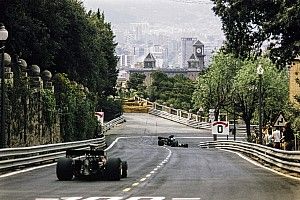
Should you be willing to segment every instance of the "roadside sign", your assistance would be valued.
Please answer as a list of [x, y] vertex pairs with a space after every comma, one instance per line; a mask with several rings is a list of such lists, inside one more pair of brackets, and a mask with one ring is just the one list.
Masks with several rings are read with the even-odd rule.
[[227, 135], [229, 135], [229, 125], [228, 121], [215, 121], [213, 122], [212, 123], [212, 134]]
[[95, 112], [95, 116], [97, 117], [97, 120], [100, 124], [102, 127], [104, 124], [104, 112]]
[[216, 109], [209, 109], [209, 122], [213, 122], [215, 119], [215, 112], [214, 114], [215, 110]]
[[281, 114], [280, 114], [275, 122], [273, 126], [276, 127], [281, 127], [285, 126], [286, 121], [283, 115]]

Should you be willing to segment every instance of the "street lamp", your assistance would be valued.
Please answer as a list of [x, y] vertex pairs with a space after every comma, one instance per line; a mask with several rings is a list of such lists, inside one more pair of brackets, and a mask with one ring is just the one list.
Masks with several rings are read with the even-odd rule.
[[237, 102], [233, 101], [234, 105], [233, 110], [233, 128], [232, 133], [234, 137], [234, 142], [236, 139], [236, 103]]
[[3, 149], [6, 145], [5, 124], [5, 96], [4, 98], [5, 92], [5, 85], [4, 76], [5, 72], [4, 65], [4, 57], [5, 41], [7, 40], [8, 36], [8, 32], [5, 28], [5, 27], [1, 22], [0, 25], [0, 37], [1, 61], [1, 144], [0, 144]]
[[259, 143], [262, 144], [262, 76], [264, 72], [264, 69], [263, 69], [261, 64], [259, 64], [257, 68], [257, 73], [259, 77]]

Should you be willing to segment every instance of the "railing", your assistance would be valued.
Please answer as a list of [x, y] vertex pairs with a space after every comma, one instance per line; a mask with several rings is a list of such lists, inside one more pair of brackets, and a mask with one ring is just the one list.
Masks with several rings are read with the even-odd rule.
[[167, 119], [172, 121], [186, 125], [191, 127], [196, 128], [209, 129], [207, 130], [211, 129], [211, 127], [210, 123], [206, 122], [203, 122], [190, 119], [169, 113], [165, 111], [158, 110], [156, 109], [152, 108], [149, 110], [149, 114], [150, 114]]
[[115, 125], [125, 122], [125, 118], [122, 116], [119, 117], [114, 119], [106, 123], [105, 124], [103, 127], [103, 132], [106, 132], [115, 126]]
[[[37, 164], [45, 162], [50, 162], [54, 161], [60, 157], [64, 156], [67, 149], [73, 149], [84, 148], [88, 147], [90, 143], [97, 144], [100, 149], [106, 147], [105, 136], [100, 138], [81, 141], [62, 143], [35, 146], [31, 147], [9, 148], [0, 149], [0, 171], [8, 170], [8, 169], [26, 166]], [[124, 117], [122, 116], [108, 122], [104, 124], [103, 131], [105, 132], [116, 125], [125, 121]]]
[[[193, 117], [191, 114], [185, 113], [187, 115], [179, 116], [162, 110], [162, 107], [158, 106], [155, 107], [157, 108], [152, 108], [149, 110], [149, 114], [150, 114], [160, 117], [179, 123], [186, 125], [193, 128], [202, 129], [211, 130], [211, 124], [207, 122], [203, 121], [198, 121], [200, 120], [196, 117]], [[245, 125], [236, 125], [237, 134], [246, 135], [246, 129]], [[252, 125], [251, 125], [252, 128], [256, 126]], [[231, 123], [230, 126], [233, 126]]]
[[266, 163], [272, 168], [278, 171], [296, 173], [298, 177], [300, 174], [300, 151], [286, 151], [265, 146], [253, 143], [244, 142], [240, 141], [231, 141], [225, 140], [227, 141], [216, 141], [204, 142], [199, 145], [203, 148], [215, 148], [234, 151], [236, 152], [240, 152], [258, 160], [259, 162]]

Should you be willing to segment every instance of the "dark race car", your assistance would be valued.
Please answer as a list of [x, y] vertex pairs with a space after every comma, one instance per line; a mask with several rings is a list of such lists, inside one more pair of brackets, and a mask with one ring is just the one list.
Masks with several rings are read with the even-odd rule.
[[159, 135], [158, 140], [158, 145], [161, 146], [168, 145], [166, 146], [177, 147], [183, 147], [188, 148], [188, 144], [181, 144], [175, 139], [174, 135], [170, 135], [169, 137], [160, 137]]
[[122, 178], [127, 178], [127, 162], [123, 161], [119, 158], [108, 158], [106, 154], [103, 150], [96, 149], [94, 145], [91, 145], [89, 150], [76, 150], [72, 149], [66, 151], [66, 157], [60, 158], [57, 163], [56, 169], [56, 173], [57, 177], [60, 181], [67, 181], [71, 180], [75, 177], [76, 178], [90, 180], [101, 180], [118, 181]]

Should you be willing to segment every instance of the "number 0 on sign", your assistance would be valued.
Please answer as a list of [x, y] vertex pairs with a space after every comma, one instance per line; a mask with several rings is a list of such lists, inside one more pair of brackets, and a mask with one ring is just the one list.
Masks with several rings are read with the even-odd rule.
[[213, 122], [212, 123], [212, 134], [228, 135], [229, 135], [229, 123], [226, 121], [215, 121]]

